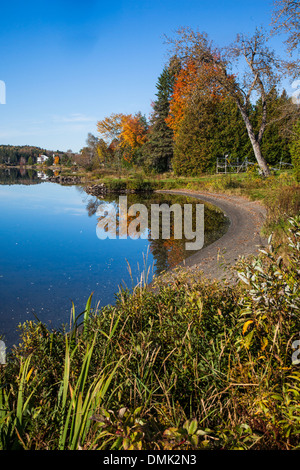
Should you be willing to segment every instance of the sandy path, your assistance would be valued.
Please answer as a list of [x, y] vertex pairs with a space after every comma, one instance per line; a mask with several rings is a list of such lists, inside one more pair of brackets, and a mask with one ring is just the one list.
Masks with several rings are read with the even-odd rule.
[[215, 242], [189, 257], [181, 264], [190, 268], [202, 271], [204, 276], [218, 280], [225, 279], [229, 280], [235, 278], [235, 276], [230, 268], [235, 265], [239, 257], [243, 256], [245, 257], [258, 253], [259, 247], [266, 245], [266, 240], [259, 235], [266, 216], [266, 210], [261, 204], [255, 201], [250, 201], [244, 197], [212, 193], [181, 190], [173, 190], [171, 191], [157, 191], [158, 193], [179, 194], [200, 199], [201, 201], [208, 202], [220, 208], [229, 218], [231, 223], [228, 230], [225, 235]]

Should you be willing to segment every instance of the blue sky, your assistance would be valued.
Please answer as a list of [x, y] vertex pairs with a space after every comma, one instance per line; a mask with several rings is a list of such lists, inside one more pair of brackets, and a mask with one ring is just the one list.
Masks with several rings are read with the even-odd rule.
[[[168, 48], [164, 41], [164, 35], [172, 36], [179, 27], [186, 26], [206, 32], [219, 45], [225, 45], [233, 41], [238, 32], [252, 33], [257, 25], [270, 26], [273, 0], [254, 0], [250, 1], [232, 0], [171, 0], [119, 0], [113, 1], [91, 0], [11, 1], [0, 4], [0, 79], [6, 83], [6, 105], [0, 104], [0, 144], [33, 145], [52, 150], [64, 150], [71, 149], [76, 152], [85, 145], [87, 133], [97, 134], [96, 122], [113, 113], [134, 113], [140, 111], [148, 117], [156, 91], [155, 84], [167, 59]], [[282, 38], [277, 38], [272, 42], [275, 48], [280, 50]]]

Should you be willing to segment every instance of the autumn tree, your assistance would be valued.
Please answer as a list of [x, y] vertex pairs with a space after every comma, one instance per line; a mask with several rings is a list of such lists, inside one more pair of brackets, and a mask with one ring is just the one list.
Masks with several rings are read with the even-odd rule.
[[138, 151], [145, 143], [147, 139], [148, 127], [147, 121], [145, 117], [140, 112], [134, 115], [130, 115], [123, 119], [122, 124], [122, 128], [120, 136], [121, 141], [120, 145], [123, 151], [123, 156], [126, 162], [132, 162]]
[[[176, 77], [171, 98], [169, 115], [167, 121], [174, 133], [174, 147], [173, 168], [176, 174], [189, 175], [195, 175], [215, 169], [217, 157], [229, 152], [233, 159], [242, 156], [249, 157], [249, 141], [245, 127], [239, 111], [234, 101], [223, 93], [219, 86], [213, 84], [209, 87], [204, 87], [200, 93], [198, 78], [199, 72], [193, 58], [182, 65]], [[208, 63], [201, 64], [205, 74], [210, 72]]]
[[215, 136], [214, 132], [216, 125], [216, 111], [218, 99], [215, 99], [213, 95], [208, 93], [203, 94], [195, 92], [197, 87], [198, 75], [197, 66], [192, 58], [182, 64], [174, 82], [173, 91], [170, 102], [169, 113], [166, 122], [174, 132], [174, 153], [172, 165], [176, 175], [196, 175], [208, 171], [211, 164], [213, 149], [213, 145]]
[[98, 150], [98, 154], [100, 159], [105, 159], [105, 155], [108, 157], [106, 161], [109, 161], [111, 165], [116, 165], [120, 169], [122, 154], [120, 146], [121, 142], [121, 135], [123, 128], [123, 126], [129, 116], [121, 113], [113, 113], [105, 118], [97, 122], [97, 130], [100, 136], [103, 140], [107, 147], [107, 153], [103, 154], [104, 146], [102, 145]]
[[[196, 69], [197, 80], [190, 96], [190, 104], [192, 107], [195, 96], [202, 94], [220, 93], [234, 100], [240, 112], [250, 140], [256, 160], [264, 176], [270, 176], [270, 170], [261, 151], [261, 143], [267, 122], [268, 92], [275, 84], [278, 79], [281, 63], [275, 56], [274, 52], [268, 49], [266, 37], [262, 30], [257, 29], [253, 37], [238, 35], [236, 41], [230, 46], [224, 49], [214, 46], [205, 33], [194, 32], [190, 29], [181, 29], [175, 39], [170, 40], [173, 47], [171, 51], [179, 56], [184, 66], [191, 62]], [[253, 99], [260, 97], [262, 103], [259, 128], [256, 133], [251, 117]], [[235, 72], [231, 69], [235, 66]]]
[[[120, 169], [122, 159], [130, 163], [134, 160], [139, 150], [147, 140], [148, 126], [146, 118], [139, 113], [126, 115], [121, 113], [118, 114], [114, 113], [97, 123], [97, 129], [99, 133], [104, 139], [107, 146], [107, 154], [110, 158], [111, 162], [115, 162]], [[102, 151], [100, 148], [100, 152], [102, 155]]]
[[174, 82], [172, 95], [170, 100], [169, 111], [166, 121], [167, 125], [172, 129], [175, 137], [176, 136], [187, 109], [193, 101], [194, 92], [197, 82], [197, 68], [193, 60], [189, 60], [181, 66]]
[[106, 142], [101, 138], [98, 139], [97, 152], [97, 156], [99, 164], [102, 165], [106, 166], [106, 164], [110, 162], [110, 152], [108, 151], [108, 147]]
[[106, 117], [102, 120], [97, 122], [97, 130], [101, 137], [102, 137], [109, 143], [116, 139], [118, 139], [122, 131], [123, 123], [127, 116], [121, 113], [112, 113], [111, 115]]

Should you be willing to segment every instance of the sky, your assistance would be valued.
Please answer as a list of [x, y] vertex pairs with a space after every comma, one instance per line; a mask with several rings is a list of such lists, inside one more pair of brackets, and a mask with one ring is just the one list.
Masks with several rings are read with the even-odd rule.
[[[173, 37], [180, 27], [187, 27], [207, 33], [216, 44], [223, 46], [234, 41], [237, 33], [252, 34], [257, 26], [270, 27], [273, 0], [253, 0], [249, 1], [233, 0], [121, 0], [74, 0], [4, 1], [0, 2], [0, 145], [33, 145], [45, 149], [78, 152], [84, 146], [88, 132], [97, 135], [96, 122], [113, 113], [133, 114], [140, 112], [148, 117], [151, 111], [151, 103], [155, 98], [157, 80], [168, 58], [168, 48], [164, 36]], [[273, 39], [273, 48], [282, 51], [282, 37]], [[5, 83], [5, 105], [1, 99], [1, 84]]]

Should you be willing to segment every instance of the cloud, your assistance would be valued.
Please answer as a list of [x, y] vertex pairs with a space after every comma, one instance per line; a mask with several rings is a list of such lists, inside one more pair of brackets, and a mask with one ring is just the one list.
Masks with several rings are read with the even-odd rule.
[[96, 119], [94, 117], [90, 117], [80, 113], [76, 113], [66, 116], [56, 116], [58, 115], [53, 116], [53, 120], [54, 122], [65, 123], [77, 123], [90, 122], [94, 122]]

